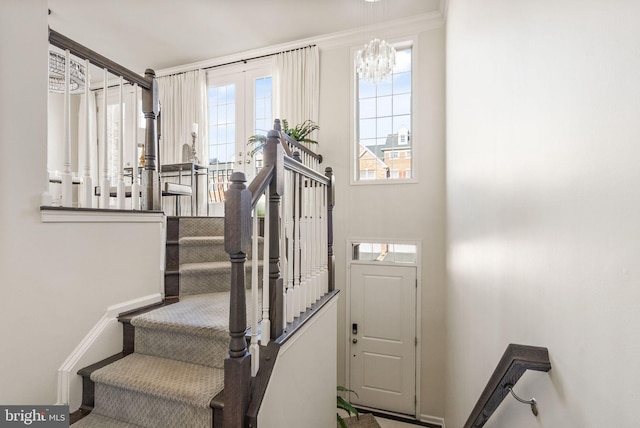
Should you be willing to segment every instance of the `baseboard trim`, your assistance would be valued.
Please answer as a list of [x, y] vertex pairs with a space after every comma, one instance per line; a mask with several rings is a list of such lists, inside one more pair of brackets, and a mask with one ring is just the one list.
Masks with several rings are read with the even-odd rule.
[[58, 370], [57, 405], [69, 405], [71, 412], [80, 406], [82, 390], [81, 380], [77, 373], [79, 369], [121, 351], [122, 345], [122, 328], [117, 319], [119, 314], [144, 306], [151, 305], [162, 301], [162, 296], [159, 292], [149, 295], [134, 299], [114, 305], [108, 307], [103, 315], [99, 320], [65, 360]]
[[420, 420], [427, 423], [440, 426], [442, 428], [446, 428], [444, 418], [421, 414], [420, 416]]

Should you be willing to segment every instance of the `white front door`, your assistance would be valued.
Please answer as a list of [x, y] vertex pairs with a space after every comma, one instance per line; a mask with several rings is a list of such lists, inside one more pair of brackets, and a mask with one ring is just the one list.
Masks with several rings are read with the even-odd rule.
[[416, 378], [416, 266], [409, 266], [362, 264], [352, 264], [350, 278], [351, 287], [350, 304], [351, 308], [350, 332], [350, 388], [359, 395], [351, 394], [350, 399], [352, 403], [368, 407], [411, 415], [415, 414]]

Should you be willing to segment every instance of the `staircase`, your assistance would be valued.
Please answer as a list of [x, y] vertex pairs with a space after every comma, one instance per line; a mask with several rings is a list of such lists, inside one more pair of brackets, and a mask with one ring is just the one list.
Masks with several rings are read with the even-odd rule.
[[[195, 427], [210, 428], [222, 425], [223, 402], [221, 393], [224, 387], [224, 360], [228, 353], [229, 339], [229, 301], [230, 267], [229, 256], [224, 250], [224, 226], [222, 218], [168, 218], [167, 234], [166, 299], [164, 305], [120, 317], [125, 333], [122, 353], [80, 371], [84, 379], [83, 410], [92, 412], [72, 425], [76, 428], [120, 428], [141, 427], [158, 428]], [[247, 289], [247, 301], [251, 301], [251, 291]], [[247, 313], [248, 325], [252, 314]]]

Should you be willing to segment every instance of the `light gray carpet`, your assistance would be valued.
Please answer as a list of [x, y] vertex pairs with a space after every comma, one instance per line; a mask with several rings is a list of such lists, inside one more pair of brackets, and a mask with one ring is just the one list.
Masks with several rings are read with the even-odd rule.
[[[228, 328], [229, 314], [230, 263], [224, 248], [222, 219], [193, 218], [180, 220], [180, 258], [181, 286], [179, 302], [133, 317], [131, 323], [135, 328], [135, 352], [94, 372], [90, 377], [95, 383], [95, 407], [91, 414], [72, 426], [75, 428], [210, 428], [212, 424], [211, 400], [224, 388], [224, 360], [228, 352], [229, 338]], [[247, 290], [247, 326], [251, 324], [251, 290]], [[247, 263], [247, 279], [251, 271]]]

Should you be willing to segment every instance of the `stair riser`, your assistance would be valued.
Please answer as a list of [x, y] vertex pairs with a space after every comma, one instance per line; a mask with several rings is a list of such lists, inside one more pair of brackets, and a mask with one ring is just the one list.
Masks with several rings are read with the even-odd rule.
[[211, 217], [205, 218], [197, 218], [181, 217], [179, 223], [179, 237], [198, 236], [224, 236], [224, 218], [215, 218]]
[[147, 428], [174, 428], [184, 426], [184, 421], [194, 421], [188, 426], [196, 428], [210, 428], [212, 424], [212, 412], [210, 407], [197, 407], [167, 399], [99, 383], [97, 383], [95, 391], [96, 395], [96, 405], [93, 411], [115, 419], [123, 420]]
[[229, 255], [224, 248], [224, 242], [204, 242], [198, 245], [190, 244], [192, 245], [181, 245], [180, 250], [180, 264], [191, 263], [202, 263], [218, 261], [229, 261]]
[[[180, 264], [213, 262], [220, 261], [229, 261], [230, 257], [224, 248], [224, 241], [220, 240], [210, 240], [204, 239], [200, 242], [195, 242], [181, 243], [180, 246], [180, 257], [179, 255]], [[262, 246], [262, 242], [260, 242], [259, 249], [259, 258], [262, 259], [263, 255]], [[249, 261], [252, 257], [252, 251], [250, 248], [247, 257]]]
[[138, 353], [217, 368], [224, 369], [224, 361], [229, 351], [229, 336], [227, 331], [221, 331], [216, 337], [189, 335], [137, 327], [135, 341], [135, 351]]

